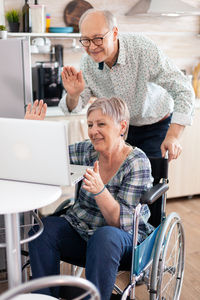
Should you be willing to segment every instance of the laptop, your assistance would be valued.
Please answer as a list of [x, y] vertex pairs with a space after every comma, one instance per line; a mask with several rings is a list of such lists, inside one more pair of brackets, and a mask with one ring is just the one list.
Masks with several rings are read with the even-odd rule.
[[49, 121], [30, 120], [7, 118], [0, 118], [0, 139], [1, 143], [0, 150], [0, 179], [11, 180], [34, 183], [60, 186], [73, 185], [83, 179], [87, 166], [73, 165], [70, 166], [69, 154], [68, 149], [68, 144], [65, 125], [61, 122]]

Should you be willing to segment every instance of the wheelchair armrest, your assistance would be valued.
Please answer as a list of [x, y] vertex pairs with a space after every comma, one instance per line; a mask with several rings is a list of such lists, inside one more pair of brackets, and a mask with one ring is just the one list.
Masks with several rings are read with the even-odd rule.
[[141, 198], [140, 203], [143, 204], [152, 204], [160, 197], [169, 189], [169, 185], [166, 183], [158, 183], [149, 190], [144, 193]]
[[74, 198], [71, 198], [67, 199], [61, 203], [51, 215], [52, 216], [59, 216], [66, 213], [67, 209], [74, 203]]

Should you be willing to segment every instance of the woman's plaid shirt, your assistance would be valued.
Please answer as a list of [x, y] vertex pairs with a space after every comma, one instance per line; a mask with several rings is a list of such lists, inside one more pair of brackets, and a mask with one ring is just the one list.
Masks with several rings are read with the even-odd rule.
[[[122, 164], [117, 172], [106, 185], [106, 187], [115, 199], [120, 205], [120, 228], [125, 231], [131, 233], [133, 224], [133, 217], [134, 209], [139, 202], [141, 196], [152, 184], [151, 168], [150, 163], [144, 152], [137, 148], [134, 148]], [[92, 235], [97, 228], [108, 225], [96, 203], [93, 195], [82, 188], [81, 187], [77, 201], [68, 209], [65, 217], [79, 234], [86, 240]], [[89, 140], [71, 145], [69, 147], [70, 163], [84, 165], [93, 166], [95, 161], [98, 160], [98, 154]], [[148, 222], [150, 216], [150, 212], [147, 205], [143, 205], [139, 221], [139, 233], [138, 242], [141, 242], [148, 235], [152, 232], [153, 228]]]

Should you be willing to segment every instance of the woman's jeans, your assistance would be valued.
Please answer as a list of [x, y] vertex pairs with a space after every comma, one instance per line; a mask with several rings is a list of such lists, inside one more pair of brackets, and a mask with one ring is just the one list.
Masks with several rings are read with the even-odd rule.
[[[87, 242], [81, 238], [64, 217], [59, 217], [51, 216], [43, 219], [44, 227], [43, 233], [36, 239], [30, 242], [29, 245], [30, 260], [33, 278], [37, 278], [50, 275], [55, 275], [60, 273], [60, 260], [80, 266], [85, 266], [86, 270], [86, 278], [94, 284], [99, 289], [102, 300], [109, 300], [113, 289], [119, 265], [124, 269], [130, 269], [132, 252], [132, 235], [112, 226], [107, 226], [97, 229]], [[59, 288], [50, 288], [38, 291], [58, 298]]]
[[129, 128], [128, 136], [126, 142], [133, 146], [135, 146], [141, 149], [145, 152], [148, 157], [160, 157], [162, 156], [160, 147], [165, 137], [170, 125], [172, 115], [171, 115], [165, 119], [164, 120], [150, 125], [138, 126], [139, 127], [130, 125]]

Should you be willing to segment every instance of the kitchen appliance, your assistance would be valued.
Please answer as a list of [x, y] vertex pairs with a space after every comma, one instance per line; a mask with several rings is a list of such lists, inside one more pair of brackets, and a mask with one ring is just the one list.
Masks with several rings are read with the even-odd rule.
[[43, 99], [45, 103], [49, 106], [57, 106], [62, 96], [63, 87], [62, 84], [61, 80], [59, 63], [58, 62], [54, 62], [48, 61], [50, 62], [36, 62], [36, 66], [32, 68], [33, 82], [33, 98], [36, 99]]
[[170, 16], [191, 15], [200, 15], [200, 9], [197, 8], [181, 0], [169, 0], [165, 1], [161, 0], [140, 0], [135, 3], [135, 4], [126, 14], [127, 16], [140, 15], [161, 16]]
[[62, 68], [63, 66], [63, 46], [59, 44], [58, 44], [54, 46], [55, 50], [54, 56], [55, 54], [54, 60], [58, 62], [60, 67]]
[[[25, 107], [32, 99], [32, 90], [31, 67], [31, 63], [29, 51], [29, 44], [28, 39], [17, 39], [13, 38], [11, 39], [0, 39], [0, 89], [1, 93], [0, 108], [0, 117], [11, 118], [24, 118]], [[7, 279], [6, 260], [6, 252], [4, 248], [0, 248], [0, 265], [1, 281]], [[3, 228], [5, 227], [3, 215], [0, 215], [0, 243], [5, 243], [5, 237]], [[0, 1], [0, 15], [1, 13], [1, 6], [4, 1]], [[2, 133], [5, 129], [1, 127]]]
[[0, 89], [1, 93], [0, 110], [0, 117], [17, 118], [23, 118], [25, 111], [25, 107], [28, 103], [32, 101], [32, 88], [31, 67], [31, 63], [29, 47], [29, 43], [28, 39], [11, 38], [13, 39], [0, 39]]
[[54, 45], [52, 49], [50, 56], [50, 61], [42, 62], [36, 62], [36, 65], [32, 68], [33, 86], [33, 99], [43, 99], [45, 103], [49, 106], [57, 106], [59, 102], [62, 97], [63, 87], [61, 77], [61, 73], [63, 65], [63, 45]]

